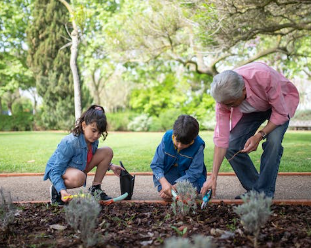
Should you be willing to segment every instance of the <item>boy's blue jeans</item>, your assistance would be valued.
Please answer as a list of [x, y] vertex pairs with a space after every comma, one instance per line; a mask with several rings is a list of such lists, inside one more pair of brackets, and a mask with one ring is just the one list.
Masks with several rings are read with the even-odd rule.
[[[247, 153], [239, 153], [229, 162], [236, 174], [242, 185], [247, 191], [254, 190], [258, 192], [264, 192], [267, 197], [274, 197], [276, 180], [283, 151], [282, 141], [285, 133], [288, 127], [289, 121], [279, 126], [270, 133], [268, 134], [266, 139], [262, 144], [263, 151], [260, 162], [260, 174], [256, 169], [252, 161]], [[240, 121], [237, 124], [231, 131], [230, 135], [229, 148], [227, 149], [226, 158], [229, 159], [237, 152], [243, 149], [246, 142], [250, 137], [254, 135], [262, 123], [270, 118], [271, 110], [264, 112], [259, 112], [244, 114]]]

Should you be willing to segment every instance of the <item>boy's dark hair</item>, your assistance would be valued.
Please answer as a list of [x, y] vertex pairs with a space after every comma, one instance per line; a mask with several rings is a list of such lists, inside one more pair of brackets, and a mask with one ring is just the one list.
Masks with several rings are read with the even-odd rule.
[[81, 117], [76, 121], [76, 125], [74, 129], [71, 132], [76, 136], [80, 135], [83, 131], [82, 126], [83, 121], [85, 121], [86, 125], [88, 125], [94, 122], [96, 123], [98, 131], [102, 133], [103, 139], [104, 141], [108, 135], [107, 128], [107, 121], [104, 109], [101, 106], [97, 105], [91, 105], [86, 111], [82, 113]]
[[199, 132], [199, 124], [197, 120], [193, 117], [188, 115], [180, 115], [175, 122], [173, 128], [173, 133], [177, 142], [181, 142], [183, 144], [190, 144], [197, 136]]

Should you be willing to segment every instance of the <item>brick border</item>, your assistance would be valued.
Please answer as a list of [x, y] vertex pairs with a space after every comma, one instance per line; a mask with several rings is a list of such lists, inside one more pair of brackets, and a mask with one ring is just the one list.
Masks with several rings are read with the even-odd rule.
[[[276, 205], [300, 205], [311, 206], [311, 200], [307, 199], [287, 200], [283, 200], [279, 199], [281, 200], [273, 200], [273, 204]], [[120, 204], [135, 203], [156, 204], [168, 205], [172, 203], [161, 200], [125, 200], [113, 204]], [[231, 205], [234, 204], [239, 205], [243, 203], [243, 201], [241, 200], [221, 199], [212, 199], [209, 204], [220, 204], [222, 203]], [[17, 201], [12, 203], [17, 204], [32, 204], [45, 203], [47, 204], [51, 202], [49, 201]]]
[[[13, 177], [32, 176], [42, 176], [45, 174], [43, 173], [0, 173], [0, 177]], [[280, 172], [279, 171], [278, 176], [311, 176], [311, 172]], [[151, 176], [154, 174], [151, 172], [133, 172], [132, 175], [147, 176]], [[235, 173], [233, 172], [222, 172], [217, 175], [221, 176], [235, 176]], [[113, 176], [114, 174], [110, 172], [109, 172], [105, 175], [108, 176]], [[96, 173], [90, 172], [92, 173], [88, 173], [88, 175], [93, 175]], [[207, 175], [210, 175], [212, 173], [207, 173]]]

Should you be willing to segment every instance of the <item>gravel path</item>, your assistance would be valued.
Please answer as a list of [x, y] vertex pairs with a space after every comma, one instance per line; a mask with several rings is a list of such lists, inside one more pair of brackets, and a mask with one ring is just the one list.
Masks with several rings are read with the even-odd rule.
[[[49, 200], [49, 189], [51, 184], [50, 181], [43, 181], [42, 176], [30, 176], [6, 177], [0, 176], [0, 186], [6, 191], [10, 191], [13, 201], [45, 201]], [[307, 176], [278, 176], [276, 186], [275, 200], [279, 200], [306, 199], [311, 200], [311, 175]], [[152, 176], [148, 175], [136, 175], [135, 181], [134, 192], [132, 200], [161, 200], [155, 188], [153, 187]], [[216, 199], [234, 199], [235, 196], [245, 192], [245, 191], [240, 184], [236, 176], [219, 176], [217, 186], [217, 195]], [[102, 187], [108, 195], [115, 197], [120, 195], [120, 188], [119, 177], [109, 175], [104, 178]], [[70, 191], [74, 193], [86, 192], [93, 179], [93, 176], [88, 176], [86, 189], [83, 187]]]

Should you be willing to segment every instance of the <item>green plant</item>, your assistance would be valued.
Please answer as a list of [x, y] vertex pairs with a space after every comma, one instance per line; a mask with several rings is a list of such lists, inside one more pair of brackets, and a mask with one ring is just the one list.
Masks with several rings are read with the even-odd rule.
[[237, 220], [238, 219], [234, 218], [232, 220], [233, 223], [227, 225], [227, 228], [231, 231], [235, 231], [236, 227]]
[[4, 192], [4, 191], [1, 187], [0, 190], [0, 226], [3, 231], [4, 231], [5, 235], [10, 233], [10, 224], [12, 224], [13, 223], [16, 210], [16, 209], [12, 203], [12, 200], [10, 192]]
[[188, 247], [197, 248], [210, 248], [215, 247], [215, 246], [212, 241], [211, 237], [209, 237], [201, 235], [197, 235], [193, 237], [193, 242], [191, 242], [188, 238], [174, 237], [170, 238], [165, 240], [165, 244], [164, 248], [190, 248]]
[[101, 210], [101, 206], [95, 198], [89, 195], [87, 195], [84, 197], [73, 198], [65, 209], [65, 214], [66, 220], [69, 225], [75, 229], [75, 231], [79, 233], [81, 241], [82, 241], [85, 247], [93, 246], [101, 242], [98, 234], [95, 230], [97, 223], [97, 218]]
[[181, 230], [178, 228], [174, 226], [171, 226], [172, 229], [176, 231], [176, 233], [180, 236], [184, 236], [187, 232], [188, 228], [186, 227]]
[[250, 193], [245, 194], [242, 198], [244, 202], [243, 204], [239, 206], [234, 208], [235, 213], [236, 213], [240, 216], [242, 224], [245, 230], [253, 234], [254, 237], [253, 240], [254, 247], [258, 247], [258, 239], [261, 227], [266, 223], [272, 212], [271, 213], [270, 207], [272, 203], [272, 198], [266, 197], [264, 193], [260, 193], [253, 191], [248, 192]]
[[176, 189], [178, 194], [178, 198], [174, 198], [173, 204], [172, 202], [171, 207], [175, 215], [179, 215], [184, 216], [188, 215], [191, 209], [192, 209], [194, 214], [197, 208], [196, 199], [197, 194], [196, 190], [189, 181], [182, 181], [182, 182], [178, 182], [176, 185]]

